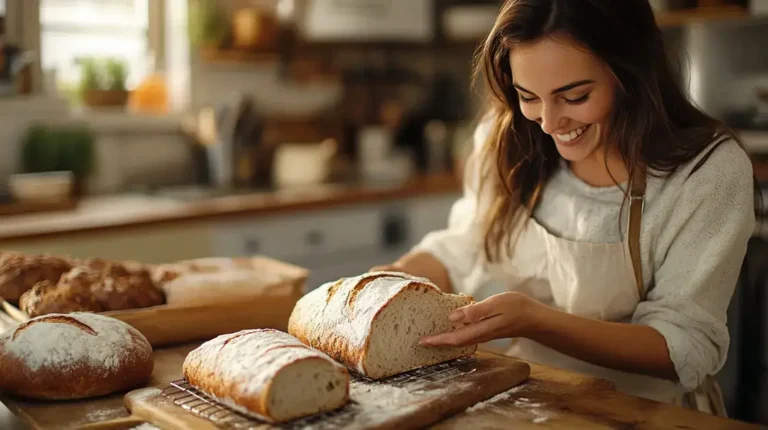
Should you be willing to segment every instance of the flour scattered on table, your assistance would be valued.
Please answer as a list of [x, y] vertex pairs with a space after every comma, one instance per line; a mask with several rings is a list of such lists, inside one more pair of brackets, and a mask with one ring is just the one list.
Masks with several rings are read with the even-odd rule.
[[418, 410], [420, 404], [431, 399], [439, 398], [454, 390], [462, 390], [467, 388], [466, 382], [457, 382], [450, 386], [436, 385], [427, 381], [414, 381], [403, 386], [397, 386], [353, 380], [350, 389], [350, 397], [352, 402], [342, 410], [320, 421], [295, 426], [303, 430], [321, 430], [339, 428], [367, 428], [380, 426], [393, 419], [411, 414]]
[[522, 386], [518, 386], [511, 389], [501, 393], [489, 399], [479, 403], [471, 407], [466, 410], [468, 412], [474, 412], [478, 411], [483, 410], [489, 407], [495, 406], [496, 403], [508, 400], [516, 393], [522, 389]]
[[129, 430], [162, 430], [157, 427], [151, 424], [147, 423], [144, 423], [140, 425], [132, 428]]
[[123, 406], [115, 407], [103, 409], [96, 409], [88, 411], [85, 417], [85, 421], [88, 423], [96, 423], [110, 420], [125, 417], [127, 414]]

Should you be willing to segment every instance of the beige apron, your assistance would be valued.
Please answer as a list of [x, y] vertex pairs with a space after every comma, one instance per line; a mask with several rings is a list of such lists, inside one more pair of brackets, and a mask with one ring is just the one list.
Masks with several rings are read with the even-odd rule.
[[[516, 244], [511, 259], [488, 267], [491, 277], [504, 280], [506, 285], [513, 286], [514, 290], [527, 293], [539, 300], [572, 314], [608, 321], [629, 322], [635, 309], [645, 296], [639, 244], [640, 228], [644, 202], [646, 175], [643, 170], [633, 182], [629, 214], [629, 233], [626, 240], [618, 243], [591, 243], [570, 241], [552, 235], [532, 217], [521, 224]], [[512, 340], [506, 354], [526, 360], [611, 380], [615, 382], [618, 390], [634, 395], [686, 407], [725, 417], [723, 399], [716, 382], [711, 378], [693, 393], [685, 393], [679, 385], [667, 380], [600, 367], [571, 357], [528, 339], [518, 338]]]

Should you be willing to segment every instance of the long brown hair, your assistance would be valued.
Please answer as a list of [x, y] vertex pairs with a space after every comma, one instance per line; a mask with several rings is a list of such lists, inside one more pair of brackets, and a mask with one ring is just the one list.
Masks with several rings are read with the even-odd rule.
[[681, 87], [666, 51], [662, 35], [648, 0], [507, 0], [502, 6], [498, 17], [476, 58], [475, 77], [482, 80], [488, 93], [488, 113], [492, 125], [482, 161], [495, 164], [495, 173], [483, 178], [483, 186], [490, 182], [494, 196], [485, 220], [485, 254], [490, 261], [499, 260], [502, 248], [509, 252], [513, 241], [512, 226], [519, 217], [529, 217], [538, 202], [541, 191], [560, 165], [560, 156], [551, 137], [543, 132], [539, 125], [523, 116], [513, 82], [509, 55], [514, 46], [539, 40], [544, 37], [564, 35], [590, 50], [609, 66], [619, 85], [605, 141], [616, 146], [629, 173], [629, 182], [625, 190], [625, 202], [637, 169], [648, 169], [648, 175], [664, 176], [674, 173], [678, 167], [694, 159], [710, 144], [734, 139], [738, 142], [737, 136], [721, 122], [705, 114], [691, 103]]

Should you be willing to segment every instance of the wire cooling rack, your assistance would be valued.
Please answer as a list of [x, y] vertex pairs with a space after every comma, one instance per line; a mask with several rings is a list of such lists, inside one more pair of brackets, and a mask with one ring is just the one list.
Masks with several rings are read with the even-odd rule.
[[[274, 425], [239, 412], [217, 402], [182, 379], [171, 383], [167, 388], [162, 391], [162, 395], [178, 406], [194, 414], [211, 422], [219, 428], [236, 430], [255, 429], [263, 430], [268, 429], [304, 429], [309, 427], [316, 428], [339, 428], [350, 424], [360, 409], [359, 404], [353, 399], [343, 408], [339, 410], [315, 415], [282, 425]], [[373, 380], [353, 373], [351, 380], [351, 384], [380, 385], [386, 385], [396, 387], [407, 387], [417, 389], [425, 384], [446, 381], [473, 371], [473, 366], [478, 360], [473, 357], [458, 359], [379, 380]]]

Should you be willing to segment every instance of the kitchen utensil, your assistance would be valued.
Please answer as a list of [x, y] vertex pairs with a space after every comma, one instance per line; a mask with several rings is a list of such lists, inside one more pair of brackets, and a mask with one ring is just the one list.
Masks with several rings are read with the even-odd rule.
[[427, 171], [434, 173], [443, 173], [448, 167], [448, 161], [450, 150], [450, 145], [448, 139], [448, 129], [445, 123], [441, 121], [434, 120], [427, 123], [424, 131], [427, 150]]

